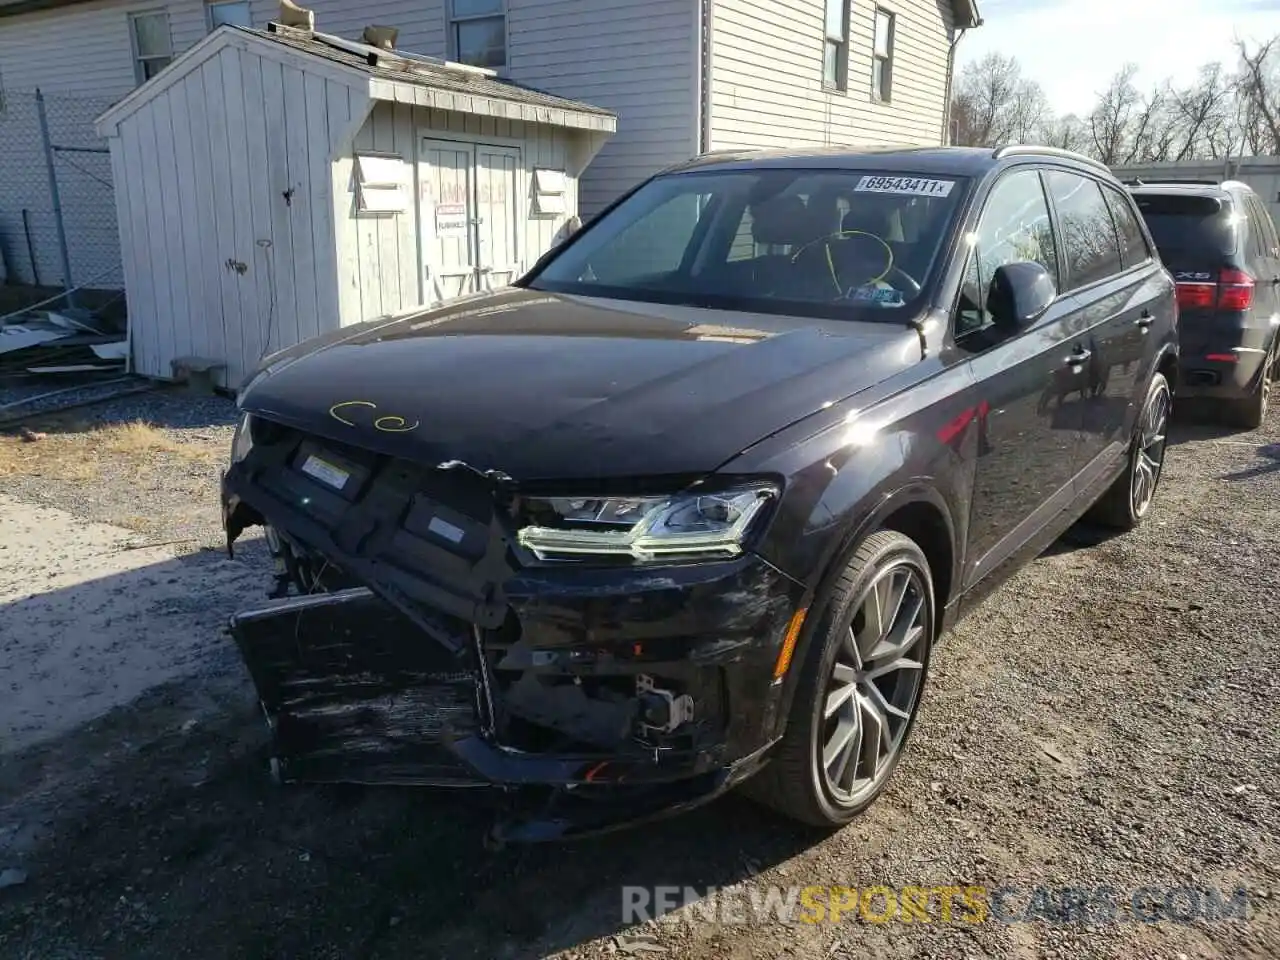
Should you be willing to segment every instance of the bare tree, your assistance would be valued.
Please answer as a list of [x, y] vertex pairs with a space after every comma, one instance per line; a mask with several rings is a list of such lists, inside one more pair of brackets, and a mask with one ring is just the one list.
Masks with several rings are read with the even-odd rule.
[[1236, 105], [1234, 85], [1222, 63], [1215, 63], [1202, 66], [1196, 82], [1184, 89], [1172, 91], [1172, 110], [1176, 118], [1177, 147], [1168, 159], [1180, 161], [1205, 156], [1215, 156], [1234, 139], [1232, 129]]
[[958, 77], [952, 111], [956, 143], [962, 145], [985, 146], [1034, 140], [1050, 111], [1047, 98], [1039, 85], [1023, 76], [1020, 64], [1014, 57], [1006, 57], [994, 52], [966, 66]]
[[1133, 82], [1137, 69], [1136, 64], [1129, 64], [1116, 74], [1107, 88], [1099, 97], [1099, 101], [1089, 119], [1092, 146], [1095, 156], [1109, 166], [1117, 164], [1123, 159], [1130, 144], [1135, 115], [1139, 111], [1141, 98]]
[[1261, 129], [1262, 137], [1255, 138], [1259, 146], [1266, 145], [1266, 153], [1280, 151], [1280, 36], [1275, 36], [1251, 52], [1246, 41], [1238, 40], [1237, 45], [1241, 60], [1240, 91], [1242, 97], [1249, 103], [1252, 122]]
[[1071, 113], [1060, 117], [1048, 116], [1042, 126], [1039, 139], [1046, 145], [1081, 153], [1087, 152], [1090, 147], [1090, 136], [1088, 126], [1078, 115]]

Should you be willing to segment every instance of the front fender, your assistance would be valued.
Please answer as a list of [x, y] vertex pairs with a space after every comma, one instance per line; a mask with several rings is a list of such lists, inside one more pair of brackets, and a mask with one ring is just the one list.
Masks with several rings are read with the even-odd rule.
[[[773, 474], [787, 478], [782, 500], [757, 552], [806, 587], [803, 605], [809, 609], [787, 675], [771, 691], [773, 730], [780, 732], [813, 639], [826, 629], [825, 602], [851, 551], [869, 533], [880, 528], [904, 507], [921, 504], [941, 528], [938, 538], [950, 560], [947, 570], [935, 573], [935, 582], [959, 588], [975, 465], [985, 411], [979, 405], [966, 363], [945, 366], [935, 360], [932, 374], [893, 394], [863, 400], [857, 408], [823, 411], [820, 422], [800, 424], [743, 455], [721, 469], [737, 474]], [[938, 597], [939, 616], [949, 598]]]

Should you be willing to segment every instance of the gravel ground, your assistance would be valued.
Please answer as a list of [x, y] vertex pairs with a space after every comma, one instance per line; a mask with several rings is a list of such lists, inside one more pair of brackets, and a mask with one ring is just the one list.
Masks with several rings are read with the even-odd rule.
[[[221, 396], [195, 397], [173, 387], [117, 398], [110, 401], [24, 422], [24, 426], [47, 435], [35, 444], [22, 443], [13, 429], [0, 437], [0, 476], [5, 494], [33, 503], [62, 508], [88, 519], [123, 526], [148, 535], [156, 541], [178, 541], [188, 552], [223, 544], [219, 516], [218, 479], [229, 452], [237, 416], [233, 401]], [[157, 444], [94, 459], [96, 430], [138, 422], [156, 427]], [[32, 457], [33, 466], [4, 472], [6, 445], [12, 457]], [[95, 465], [92, 477], [74, 466], [92, 461]]]
[[[1154, 514], [1138, 533], [1103, 541], [1080, 529], [1022, 572], [962, 624], [939, 650], [912, 745], [885, 796], [859, 821], [833, 835], [794, 828], [735, 796], [673, 821], [577, 845], [486, 851], [480, 843], [488, 812], [474, 800], [411, 790], [275, 788], [264, 774], [265, 742], [247, 681], [232, 670], [174, 682], [55, 741], [0, 756], [0, 866], [25, 871], [25, 881], [0, 892], [0, 956], [40, 958], [282, 958], [565, 957], [811, 958], [1274, 958], [1280, 955], [1280, 716], [1280, 658], [1274, 632], [1280, 523], [1280, 413], [1278, 409], [1264, 429], [1247, 435], [1178, 423]], [[1016, 922], [868, 922], [851, 914], [838, 924], [791, 922], [717, 923], [686, 911], [631, 929], [620, 920], [623, 884], [717, 887], [748, 899], [771, 885], [1017, 886], [1011, 909], [1026, 914], [1035, 887], [1112, 887], [1123, 905], [1135, 888], [1202, 888], [1247, 890], [1248, 919], [1084, 922], [1068, 914]], [[127, 475], [102, 479], [90, 494], [53, 484], [5, 491], [87, 516], [137, 495]], [[208, 415], [178, 431], [230, 433]]]

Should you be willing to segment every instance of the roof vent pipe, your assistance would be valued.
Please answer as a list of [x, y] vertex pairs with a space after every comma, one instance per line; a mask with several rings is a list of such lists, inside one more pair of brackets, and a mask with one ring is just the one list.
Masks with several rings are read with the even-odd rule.
[[310, 31], [315, 31], [315, 15], [314, 11], [300, 6], [291, 0], [280, 0], [279, 7], [279, 21], [282, 25]]
[[394, 50], [398, 34], [398, 28], [388, 26], [370, 25], [364, 28], [362, 41], [371, 46], [390, 51]]

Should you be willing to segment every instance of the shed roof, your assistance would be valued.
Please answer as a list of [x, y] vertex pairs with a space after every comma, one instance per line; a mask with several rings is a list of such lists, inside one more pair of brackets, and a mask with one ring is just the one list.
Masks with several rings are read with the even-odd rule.
[[[616, 115], [607, 109], [547, 93], [497, 77], [493, 72], [397, 50], [386, 50], [320, 33], [295, 29], [272, 23], [266, 31], [246, 30], [251, 33], [295, 50], [364, 72], [370, 76], [395, 83], [552, 110], [593, 115], [613, 122], [606, 129], [616, 130]], [[391, 96], [379, 97], [375, 90], [374, 99], [399, 99]], [[557, 125], [588, 126], [573, 123]], [[464, 109], [464, 112], [489, 112]]]
[[266, 31], [227, 25], [218, 28], [154, 77], [105, 112], [96, 122], [99, 135], [109, 135], [122, 120], [226, 46], [234, 45], [246, 51], [312, 63], [308, 69], [320, 69], [330, 78], [350, 85], [370, 98], [491, 117], [576, 128], [608, 134], [616, 131], [616, 115], [607, 109], [546, 93], [497, 77], [493, 72], [397, 50], [388, 50], [326, 34], [271, 23]]

